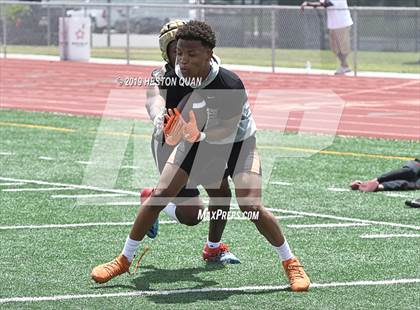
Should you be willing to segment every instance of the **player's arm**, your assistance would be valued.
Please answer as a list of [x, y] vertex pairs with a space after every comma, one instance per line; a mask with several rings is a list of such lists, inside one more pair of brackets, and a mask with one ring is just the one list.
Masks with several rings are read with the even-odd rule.
[[159, 122], [157, 121], [162, 121], [163, 123], [163, 116], [165, 113], [165, 100], [161, 95], [158, 86], [154, 85], [156, 86], [150, 86], [147, 90], [146, 97], [146, 109], [148, 113], [149, 117], [154, 124], [155, 126], [160, 124], [155, 124]]

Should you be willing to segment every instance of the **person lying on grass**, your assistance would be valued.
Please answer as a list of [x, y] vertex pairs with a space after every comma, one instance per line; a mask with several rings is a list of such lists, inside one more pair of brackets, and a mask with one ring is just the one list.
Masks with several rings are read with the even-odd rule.
[[386, 191], [399, 190], [413, 190], [420, 189], [420, 159], [415, 159], [406, 162], [402, 168], [391, 171], [381, 175], [380, 176], [369, 181], [363, 181], [357, 180], [350, 183], [350, 187], [354, 190], [358, 190], [364, 192]]

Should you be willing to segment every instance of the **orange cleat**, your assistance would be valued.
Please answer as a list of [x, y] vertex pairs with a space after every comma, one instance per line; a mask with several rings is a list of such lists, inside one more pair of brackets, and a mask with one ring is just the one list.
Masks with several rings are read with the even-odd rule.
[[310, 285], [310, 280], [305, 272], [303, 267], [300, 263], [297, 258], [291, 258], [291, 259], [281, 262], [288, 278], [290, 285], [292, 291], [296, 292], [307, 291]]
[[97, 266], [92, 270], [91, 274], [91, 278], [96, 282], [101, 284], [107, 282], [113, 278], [129, 271], [131, 264], [126, 257], [122, 254], [121, 254], [110, 262]]

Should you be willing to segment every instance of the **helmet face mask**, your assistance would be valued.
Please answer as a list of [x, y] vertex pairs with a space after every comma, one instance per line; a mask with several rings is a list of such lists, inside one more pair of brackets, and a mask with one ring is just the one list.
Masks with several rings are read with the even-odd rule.
[[186, 24], [186, 22], [181, 20], [174, 20], [167, 23], [161, 28], [159, 38], [159, 43], [160, 49], [162, 53], [162, 57], [166, 62], [170, 63], [170, 60], [168, 54], [168, 47], [171, 42], [175, 40], [175, 36], [178, 29], [182, 26]]

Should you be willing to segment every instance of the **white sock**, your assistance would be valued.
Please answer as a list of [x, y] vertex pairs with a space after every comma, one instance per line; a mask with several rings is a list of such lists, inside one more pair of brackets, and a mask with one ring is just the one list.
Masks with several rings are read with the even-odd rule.
[[136, 251], [139, 246], [141, 241], [134, 240], [132, 239], [128, 236], [125, 243], [122, 253], [123, 255], [127, 257], [128, 261], [132, 261], [134, 257]]
[[285, 261], [289, 259], [294, 258], [294, 256], [291, 251], [288, 243], [286, 239], [285, 242], [280, 246], [279, 247], [273, 246], [276, 251], [278, 254], [281, 261]]
[[207, 241], [207, 243], [208, 247], [212, 249], [217, 248], [219, 247], [221, 242], [219, 241], [220, 242], [215, 242]]
[[168, 216], [174, 220], [179, 223], [179, 221], [177, 217], [176, 216], [176, 205], [174, 203], [170, 202], [169, 202], [165, 208], [163, 210]]

